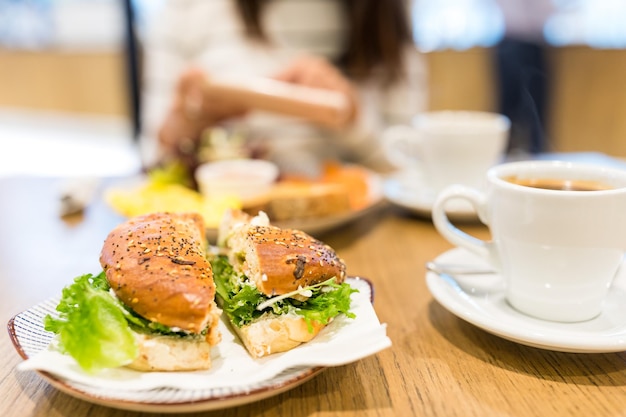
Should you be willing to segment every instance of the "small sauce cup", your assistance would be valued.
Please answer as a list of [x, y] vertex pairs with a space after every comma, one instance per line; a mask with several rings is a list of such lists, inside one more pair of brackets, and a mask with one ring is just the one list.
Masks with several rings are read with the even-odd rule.
[[257, 159], [233, 159], [208, 162], [201, 165], [196, 169], [195, 176], [200, 192], [207, 198], [222, 198], [228, 196], [239, 198], [244, 205], [257, 200], [269, 192], [279, 177], [279, 169], [275, 164], [269, 161]]

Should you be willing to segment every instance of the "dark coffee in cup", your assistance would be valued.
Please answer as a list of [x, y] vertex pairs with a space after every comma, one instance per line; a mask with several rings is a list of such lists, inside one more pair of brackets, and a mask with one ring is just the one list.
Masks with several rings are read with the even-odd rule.
[[577, 191], [595, 191], [608, 190], [614, 188], [606, 184], [601, 182], [590, 180], [569, 180], [553, 178], [529, 178], [505, 177], [504, 180], [511, 183], [524, 186], [550, 190]]

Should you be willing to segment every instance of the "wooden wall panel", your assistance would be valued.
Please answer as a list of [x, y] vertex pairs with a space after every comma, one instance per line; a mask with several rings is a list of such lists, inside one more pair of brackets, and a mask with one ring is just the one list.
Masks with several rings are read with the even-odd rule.
[[129, 111], [124, 59], [122, 54], [117, 52], [95, 52], [91, 53], [44, 51], [31, 52], [27, 51], [9, 51], [0, 49], [0, 106], [56, 110], [83, 113], [93, 113], [111, 115], [128, 115]]
[[555, 48], [550, 51], [551, 72], [550, 77], [550, 92], [551, 100], [548, 132], [555, 149], [562, 151], [599, 151], [615, 156], [626, 157], [626, 50], [601, 50], [580, 46], [573, 47]]
[[493, 111], [496, 107], [494, 72], [491, 49], [475, 48], [463, 51], [446, 50], [431, 52], [426, 54], [428, 72], [429, 76], [429, 95], [430, 99], [429, 108], [433, 110], [457, 109], [464, 110], [478, 110]]

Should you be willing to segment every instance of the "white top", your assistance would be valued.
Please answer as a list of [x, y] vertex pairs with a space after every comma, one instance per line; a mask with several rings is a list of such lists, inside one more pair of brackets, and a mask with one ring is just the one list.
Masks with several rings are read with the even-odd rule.
[[[180, 73], [191, 64], [205, 68], [209, 74], [268, 76], [276, 72], [297, 56], [308, 54], [317, 54], [332, 60], [339, 54], [345, 34], [342, 11], [337, 0], [271, 0], [262, 17], [265, 30], [271, 42], [271, 46], [251, 41], [245, 36], [244, 27], [231, 0], [170, 0], [165, 3], [163, 12], [148, 29], [144, 47], [143, 142], [147, 146], [156, 142], [156, 133], [170, 106], [174, 87]], [[300, 170], [315, 159], [334, 157], [355, 161], [377, 168], [386, 164], [379, 148], [380, 131], [390, 124], [408, 122], [412, 116], [426, 109], [426, 72], [422, 57], [414, 47], [406, 50], [406, 79], [390, 87], [385, 87], [375, 79], [357, 85], [361, 103], [361, 113], [353, 128], [341, 133], [340, 137], [322, 129], [274, 115], [253, 114], [238, 122], [246, 127], [248, 132], [270, 138], [270, 154], [283, 168]], [[154, 156], [154, 147], [146, 146], [146, 159], [149, 163]]]

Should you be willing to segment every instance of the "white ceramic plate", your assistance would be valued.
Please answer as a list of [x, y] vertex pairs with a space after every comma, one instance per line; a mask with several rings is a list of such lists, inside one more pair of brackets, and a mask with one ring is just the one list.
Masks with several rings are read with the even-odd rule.
[[[595, 353], [626, 351], [626, 267], [623, 265], [611, 288], [603, 311], [600, 316], [588, 321], [576, 323], [563, 323], [540, 320], [522, 314], [509, 305], [505, 298], [499, 275], [489, 275], [456, 277], [456, 282], [449, 277], [439, 275], [427, 271], [426, 278], [427, 285], [432, 295], [441, 305], [460, 318], [493, 334], [518, 343], [543, 349], [566, 352]], [[485, 266], [484, 262], [465, 250], [455, 248], [439, 256], [436, 262], [480, 266]]]
[[[223, 339], [217, 346], [218, 356], [213, 358], [213, 368], [207, 371], [166, 373], [148, 373], [119, 368], [94, 376], [79, 370], [72, 358], [48, 349], [54, 335], [43, 329], [42, 319], [48, 314], [54, 314], [58, 299], [52, 299], [37, 305], [13, 317], [8, 324], [9, 334], [18, 353], [25, 359], [17, 368], [23, 371], [36, 370], [45, 380], [58, 389], [74, 397], [94, 403], [115, 408], [145, 412], [176, 413], [194, 412], [219, 409], [241, 405], [273, 396], [293, 388], [317, 375], [328, 366], [337, 366], [356, 361], [392, 345], [385, 333], [385, 326], [379, 324], [372, 306], [373, 289], [369, 281], [359, 278], [348, 278], [347, 282], [360, 292], [353, 294], [353, 310], [358, 317], [352, 320], [342, 316], [335, 320], [310, 342], [288, 352], [275, 354], [261, 359], [252, 359], [226, 325], [221, 322]], [[363, 347], [354, 346], [355, 338], [359, 340], [358, 345]], [[348, 350], [346, 343], [354, 348]]]
[[[383, 188], [385, 198], [393, 204], [421, 217], [431, 218], [431, 212], [436, 196], [435, 192], [430, 189], [427, 182], [419, 172], [414, 172], [400, 171], [390, 175], [385, 179]], [[451, 200], [447, 208], [448, 217], [452, 220], [461, 221], [476, 221], [477, 217], [475, 212], [471, 205], [465, 201], [457, 200]]]

